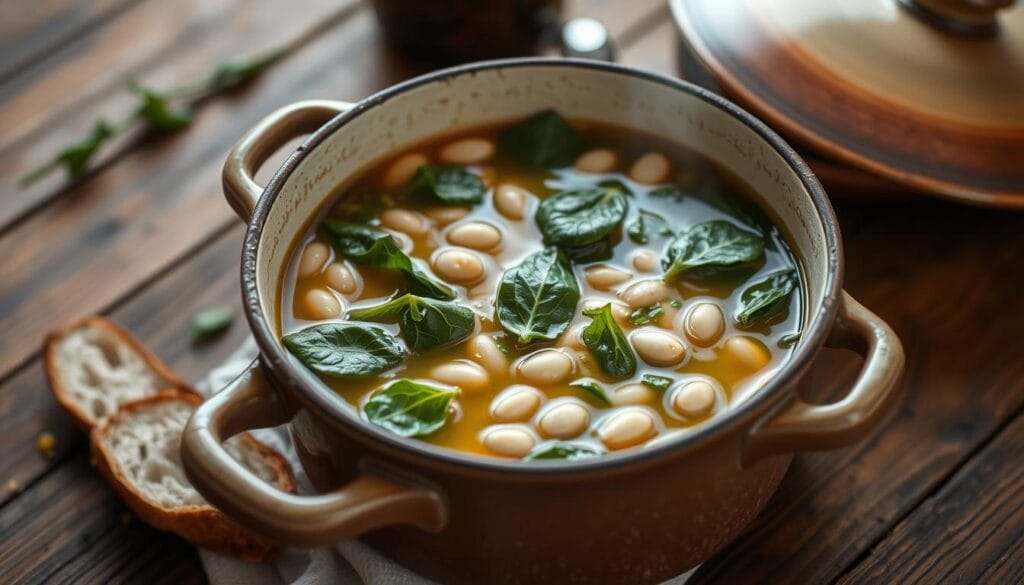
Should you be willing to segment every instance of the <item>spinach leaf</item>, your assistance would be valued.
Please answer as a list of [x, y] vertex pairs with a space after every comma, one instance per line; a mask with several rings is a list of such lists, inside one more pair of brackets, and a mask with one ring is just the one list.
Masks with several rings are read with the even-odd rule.
[[139, 96], [142, 102], [137, 111], [137, 115], [148, 122], [154, 128], [163, 132], [171, 132], [179, 130], [189, 125], [193, 118], [193, 111], [187, 107], [176, 107], [172, 105], [170, 97], [140, 85], [134, 82], [129, 82], [129, 90]]
[[654, 321], [664, 313], [664, 308], [659, 304], [655, 304], [648, 307], [644, 307], [636, 309], [630, 314], [629, 319], [630, 322], [635, 325], [642, 325]]
[[612, 244], [607, 240], [603, 240], [590, 244], [578, 247], [562, 247], [561, 250], [573, 263], [582, 264], [593, 262], [610, 260], [613, 256], [614, 252]]
[[405, 341], [413, 353], [424, 353], [430, 350], [460, 342], [472, 335], [476, 324], [473, 312], [468, 308], [452, 302], [442, 301], [406, 294], [379, 305], [350, 311], [347, 316], [352, 320], [398, 323]]
[[527, 166], [545, 168], [569, 167], [586, 148], [586, 143], [560, 115], [553, 110], [545, 110], [511, 126], [499, 135], [499, 147], [502, 152], [517, 162]]
[[393, 237], [385, 231], [372, 227], [327, 218], [320, 226], [344, 256], [356, 263], [401, 271], [405, 274], [408, 287], [415, 294], [432, 298], [449, 300], [455, 296], [451, 289], [445, 285], [434, 280], [414, 266], [410, 258], [401, 251]]
[[399, 364], [404, 356], [404, 350], [391, 334], [378, 327], [344, 323], [327, 323], [313, 326], [283, 337], [282, 341], [286, 348], [300, 360], [304, 365], [318, 374], [341, 378], [358, 378], [372, 376]]
[[562, 191], [542, 201], [538, 208], [536, 219], [547, 243], [559, 246], [578, 247], [602, 241], [610, 235], [621, 223], [625, 215], [627, 207], [626, 196], [619, 189], [596, 188]]
[[791, 348], [797, 344], [801, 338], [802, 332], [799, 331], [794, 333], [788, 334], [784, 336], [779, 340], [777, 344], [780, 349], [787, 349]]
[[476, 175], [459, 167], [449, 167], [425, 165], [419, 167], [407, 185], [405, 194], [425, 200], [448, 205], [470, 206], [481, 203], [486, 190], [482, 180]]
[[607, 405], [611, 405], [611, 400], [607, 392], [597, 381], [588, 378], [571, 382], [569, 385], [583, 390], [595, 398], [602, 404]]
[[738, 228], [730, 222], [722, 220], [712, 220], [697, 225], [682, 234], [673, 241], [662, 260], [662, 265], [665, 271], [663, 278], [667, 282], [685, 273], [701, 278], [711, 277], [725, 271], [745, 266], [763, 257], [764, 253], [764, 242], [760, 236]]
[[781, 315], [788, 307], [787, 301], [798, 284], [797, 270], [787, 269], [770, 273], [763, 279], [747, 287], [741, 295], [741, 306], [736, 317], [741, 326], [749, 326], [759, 323], [768, 323], [773, 319]]
[[601, 452], [588, 446], [576, 445], [569, 443], [555, 443], [547, 445], [543, 445], [537, 448], [523, 458], [524, 461], [545, 460], [576, 460], [600, 456]]
[[234, 312], [231, 308], [225, 307], [218, 307], [204, 310], [194, 315], [192, 319], [192, 337], [193, 341], [202, 341], [210, 339], [222, 333], [228, 329], [234, 320]]
[[539, 341], [554, 341], [568, 326], [573, 318], [580, 295], [579, 286], [567, 259], [557, 248], [549, 247], [527, 257], [522, 263], [504, 273], [498, 288], [496, 300], [497, 319], [502, 326], [521, 346]]
[[582, 338], [585, 344], [597, 358], [602, 371], [606, 374], [613, 377], [624, 377], [633, 375], [637, 366], [636, 358], [626, 337], [613, 318], [610, 302], [599, 308], [583, 311], [584, 315], [592, 317], [592, 322], [582, 331]]
[[650, 374], [644, 374], [641, 380], [641, 383], [657, 390], [663, 391], [669, 388], [674, 381], [673, 379], [665, 376]]
[[668, 198], [672, 199], [676, 202], [682, 201], [684, 197], [684, 192], [679, 188], [672, 185], [655, 188], [648, 193], [648, 196], [658, 198]]
[[639, 244], [647, 244], [652, 236], [657, 236], [668, 237], [675, 236], [673, 230], [668, 226], [668, 222], [660, 215], [646, 210], [640, 209], [634, 219], [627, 226], [627, 234], [632, 241]]
[[416, 382], [408, 379], [399, 379], [375, 391], [363, 407], [363, 413], [367, 421], [404, 437], [427, 435], [441, 428], [447, 421], [452, 400], [461, 392], [456, 388]]
[[668, 300], [668, 302], [671, 307], [675, 309], [680, 309], [683, 305], [682, 301], [680, 299], [672, 298]]

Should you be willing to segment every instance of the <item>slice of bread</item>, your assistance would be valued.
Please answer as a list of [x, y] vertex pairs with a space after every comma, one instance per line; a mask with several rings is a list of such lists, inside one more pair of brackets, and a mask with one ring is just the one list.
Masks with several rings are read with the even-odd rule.
[[[146, 522], [156, 528], [173, 532], [196, 545], [226, 554], [256, 561], [265, 560], [275, 552], [272, 547], [254, 537], [209, 504], [188, 482], [181, 463], [179, 451], [181, 435], [187, 420], [203, 400], [195, 394], [169, 389], [143, 399], [126, 403], [105, 423], [95, 428], [91, 434], [94, 462], [133, 512]], [[277, 453], [245, 433], [226, 441], [225, 446], [232, 456], [260, 478], [285, 491], [295, 492], [294, 481], [287, 462]]]

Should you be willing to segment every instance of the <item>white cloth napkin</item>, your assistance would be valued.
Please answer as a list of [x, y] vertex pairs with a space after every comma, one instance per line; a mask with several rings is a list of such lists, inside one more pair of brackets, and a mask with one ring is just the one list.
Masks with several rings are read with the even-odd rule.
[[[251, 563], [200, 549], [200, 556], [211, 585], [412, 585], [429, 584], [433, 582], [412, 572], [357, 540], [349, 540], [333, 546], [316, 549], [287, 549], [274, 560], [264, 563]], [[252, 338], [248, 338], [222, 365], [213, 369], [195, 387], [207, 397], [223, 388], [243, 371], [257, 355], [257, 348]], [[312, 488], [298, 460], [285, 427], [251, 431], [256, 438], [279, 451], [287, 458], [296, 476], [299, 493], [310, 493]], [[667, 581], [661, 585], [683, 585], [692, 571]]]

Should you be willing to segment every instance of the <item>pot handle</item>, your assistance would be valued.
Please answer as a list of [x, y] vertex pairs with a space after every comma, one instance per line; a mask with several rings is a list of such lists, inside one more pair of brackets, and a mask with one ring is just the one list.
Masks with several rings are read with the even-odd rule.
[[310, 547], [331, 544], [380, 527], [399, 524], [410, 524], [428, 531], [439, 531], [447, 522], [447, 509], [443, 499], [436, 490], [388, 476], [378, 470], [361, 469], [354, 479], [334, 492], [317, 495], [296, 495], [283, 492], [257, 477], [236, 461], [224, 448], [223, 441], [247, 429], [276, 426], [289, 421], [295, 414], [268, 384], [258, 359], [226, 388], [200, 405], [187, 424], [182, 436], [181, 457], [187, 477], [201, 494], [235, 521], [267, 540], [284, 545]]
[[351, 103], [329, 100], [304, 100], [287, 105], [266, 116], [243, 135], [228, 154], [223, 168], [222, 179], [225, 196], [232, 207], [244, 222], [248, 220], [264, 188], [254, 180], [256, 172], [266, 159], [290, 140], [311, 133], [336, 116], [354, 107]]
[[904, 368], [905, 359], [902, 344], [887, 324], [843, 291], [836, 323], [826, 343], [830, 347], [851, 349], [864, 356], [864, 363], [858, 377], [847, 395], [836, 403], [822, 405], [811, 405], [796, 397], [754, 424], [746, 434], [740, 462], [746, 467], [769, 456], [808, 450], [823, 450], [848, 445], [862, 438], [877, 425], [889, 410], [897, 395], [898, 383]]

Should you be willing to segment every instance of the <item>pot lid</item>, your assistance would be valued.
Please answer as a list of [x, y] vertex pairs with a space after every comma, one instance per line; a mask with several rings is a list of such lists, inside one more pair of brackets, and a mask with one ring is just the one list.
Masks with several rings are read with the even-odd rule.
[[1024, 208], [1024, 8], [1008, 0], [687, 0], [669, 0], [686, 42], [726, 92], [796, 140], [821, 153], [926, 192], [978, 204]]

